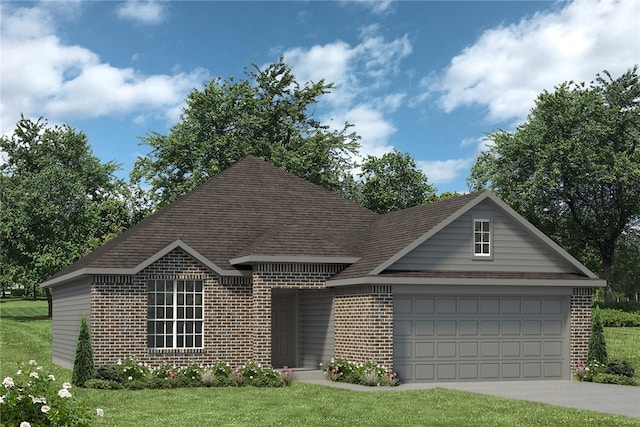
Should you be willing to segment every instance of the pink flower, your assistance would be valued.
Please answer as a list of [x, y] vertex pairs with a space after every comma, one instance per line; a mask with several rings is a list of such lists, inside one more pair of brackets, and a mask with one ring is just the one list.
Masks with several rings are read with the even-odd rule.
[[59, 390], [58, 395], [62, 398], [68, 398], [72, 396], [70, 392], [69, 392], [67, 388], [62, 388], [64, 389]]

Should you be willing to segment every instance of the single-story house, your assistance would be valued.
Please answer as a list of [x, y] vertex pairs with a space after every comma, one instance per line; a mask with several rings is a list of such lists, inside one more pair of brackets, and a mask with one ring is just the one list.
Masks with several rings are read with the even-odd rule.
[[573, 364], [586, 359], [591, 318], [592, 291], [605, 283], [493, 194], [485, 191], [381, 215], [254, 157], [248, 156], [45, 281], [41, 286], [53, 289], [53, 362], [71, 368], [81, 319], [86, 314], [91, 331], [96, 366], [114, 363], [119, 358], [135, 357], [152, 365], [225, 362], [237, 366], [250, 360], [275, 367], [314, 368], [335, 356], [357, 361], [373, 360], [393, 368], [404, 381], [434, 381], [570, 379]]

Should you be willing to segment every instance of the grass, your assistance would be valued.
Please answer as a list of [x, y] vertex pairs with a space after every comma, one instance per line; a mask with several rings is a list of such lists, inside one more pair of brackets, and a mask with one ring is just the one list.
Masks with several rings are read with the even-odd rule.
[[[289, 425], [322, 426], [366, 425], [375, 426], [573, 426], [640, 426], [640, 420], [625, 417], [442, 389], [406, 391], [358, 392], [295, 382], [291, 387], [274, 389], [247, 387], [239, 388], [188, 388], [161, 390], [128, 390], [108, 391], [73, 388], [74, 395], [83, 406], [104, 408], [105, 416], [94, 423], [99, 426], [155, 426], [161, 425], [182, 426], [205, 425], [232, 426], [285, 426]], [[51, 322], [46, 319], [46, 302], [16, 301], [1, 301], [0, 306], [0, 371], [2, 378], [15, 372], [17, 362], [35, 359], [62, 381], [69, 381], [71, 371], [51, 365]], [[628, 334], [606, 329], [607, 334], [611, 334], [610, 357], [628, 357], [617, 353], [622, 346], [628, 354], [640, 355], [640, 328], [616, 328], [629, 329]], [[628, 348], [629, 341], [634, 344], [635, 348]]]
[[617, 358], [624, 359], [631, 363], [635, 370], [636, 376], [640, 377], [640, 327], [605, 327], [605, 338], [609, 359]]

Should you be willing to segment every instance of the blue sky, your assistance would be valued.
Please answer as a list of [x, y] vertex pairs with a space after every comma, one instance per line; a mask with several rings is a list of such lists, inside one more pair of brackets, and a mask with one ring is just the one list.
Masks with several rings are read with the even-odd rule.
[[127, 176], [137, 156], [146, 152], [137, 138], [153, 131], [165, 134], [178, 119], [187, 93], [215, 77], [244, 77], [244, 68], [253, 62], [261, 66], [276, 61], [282, 53], [301, 82], [325, 79], [337, 85], [331, 94], [322, 97], [315, 117], [328, 124], [352, 123], [362, 138], [361, 154], [381, 155], [393, 148], [410, 153], [439, 191], [467, 191], [465, 180], [476, 157], [485, 146], [484, 133], [499, 128], [511, 130], [525, 118], [539, 93], [567, 80], [590, 81], [605, 68], [617, 76], [640, 61], [640, 1], [593, 1], [574, 2], [476, 1], [338, 1], [225, 2], [221, 1], [89, 1], [1, 2], [0, 65], [0, 133], [10, 134], [21, 113], [30, 118], [45, 117], [53, 124], [66, 123], [87, 134], [94, 153], [104, 161], [114, 160], [122, 164], [121, 176]]

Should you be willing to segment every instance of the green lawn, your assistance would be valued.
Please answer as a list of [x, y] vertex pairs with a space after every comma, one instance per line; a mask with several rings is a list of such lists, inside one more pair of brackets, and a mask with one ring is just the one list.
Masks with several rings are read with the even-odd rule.
[[[91, 390], [74, 388], [74, 395], [80, 403], [91, 408], [104, 408], [105, 416], [96, 420], [96, 425], [113, 426], [184, 426], [205, 425], [228, 426], [347, 426], [515, 426], [640, 426], [640, 420], [617, 416], [442, 389], [415, 391], [357, 392], [295, 382], [291, 387], [274, 389], [246, 387], [240, 388], [188, 388], [164, 390], [116, 391]], [[70, 371], [51, 365], [51, 322], [46, 319], [46, 302], [2, 301], [0, 305], [0, 373], [2, 377], [13, 374], [19, 361], [37, 360], [60, 381], [68, 381], [71, 376]], [[610, 356], [632, 359], [629, 355], [640, 355], [640, 328], [626, 328], [630, 331], [607, 330]], [[628, 348], [629, 342], [634, 343], [634, 348]]]

